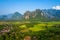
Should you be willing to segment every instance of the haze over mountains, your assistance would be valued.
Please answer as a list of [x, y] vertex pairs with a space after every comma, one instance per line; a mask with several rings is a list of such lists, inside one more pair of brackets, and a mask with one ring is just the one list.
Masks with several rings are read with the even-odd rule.
[[17, 12], [16, 12], [13, 14], [4, 15], [0, 15], [0, 21], [12, 21], [25, 20], [30, 20], [43, 21], [60, 21], [60, 10], [52, 9], [47, 9], [39, 10], [41, 9], [37, 9], [33, 11], [26, 11], [23, 16], [21, 13]]

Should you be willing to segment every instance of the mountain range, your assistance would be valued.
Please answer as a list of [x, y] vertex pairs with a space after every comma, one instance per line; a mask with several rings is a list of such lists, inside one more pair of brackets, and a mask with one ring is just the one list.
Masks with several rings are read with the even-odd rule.
[[60, 21], [60, 10], [52, 9], [45, 9], [39, 10], [41, 9], [37, 9], [34, 11], [26, 11], [23, 16], [21, 13], [17, 12], [16, 12], [12, 14], [4, 15], [0, 15], [0, 21], [12, 21], [25, 20], [30, 20], [43, 21]]

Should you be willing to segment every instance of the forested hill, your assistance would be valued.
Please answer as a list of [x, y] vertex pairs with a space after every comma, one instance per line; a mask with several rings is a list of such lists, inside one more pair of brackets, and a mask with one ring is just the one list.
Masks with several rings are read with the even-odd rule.
[[39, 10], [41, 9], [37, 9], [33, 11], [26, 11], [23, 16], [21, 13], [17, 12], [16, 12], [13, 14], [4, 15], [0, 15], [0, 21], [12, 21], [16, 20], [14, 21], [23, 20], [29, 20], [42, 21], [60, 21], [60, 10], [51, 9], [47, 9]]

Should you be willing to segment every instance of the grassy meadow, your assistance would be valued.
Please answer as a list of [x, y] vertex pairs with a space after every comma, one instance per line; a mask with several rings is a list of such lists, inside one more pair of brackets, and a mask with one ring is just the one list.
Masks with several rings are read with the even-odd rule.
[[26, 36], [30, 36], [26, 38], [28, 39], [26, 39], [27, 40], [29, 40], [29, 37], [30, 37], [30, 40], [56, 40], [60, 40], [60, 22], [38, 22], [40, 21], [36, 22], [26, 21], [20, 21], [22, 22], [18, 21], [20, 22], [0, 22], [0, 40], [26, 40], [25, 39]]

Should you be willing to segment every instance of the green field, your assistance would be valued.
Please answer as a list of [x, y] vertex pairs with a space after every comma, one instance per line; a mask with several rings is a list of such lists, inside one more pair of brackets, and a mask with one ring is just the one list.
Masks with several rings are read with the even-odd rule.
[[[0, 40], [24, 40], [25, 36], [30, 36], [31, 38], [31, 40], [60, 40], [60, 22], [38, 22], [40, 21], [36, 22], [26, 21], [21, 22], [23, 21], [19, 22], [0, 22]], [[34, 37], [35, 37], [35, 38], [34, 39]]]

